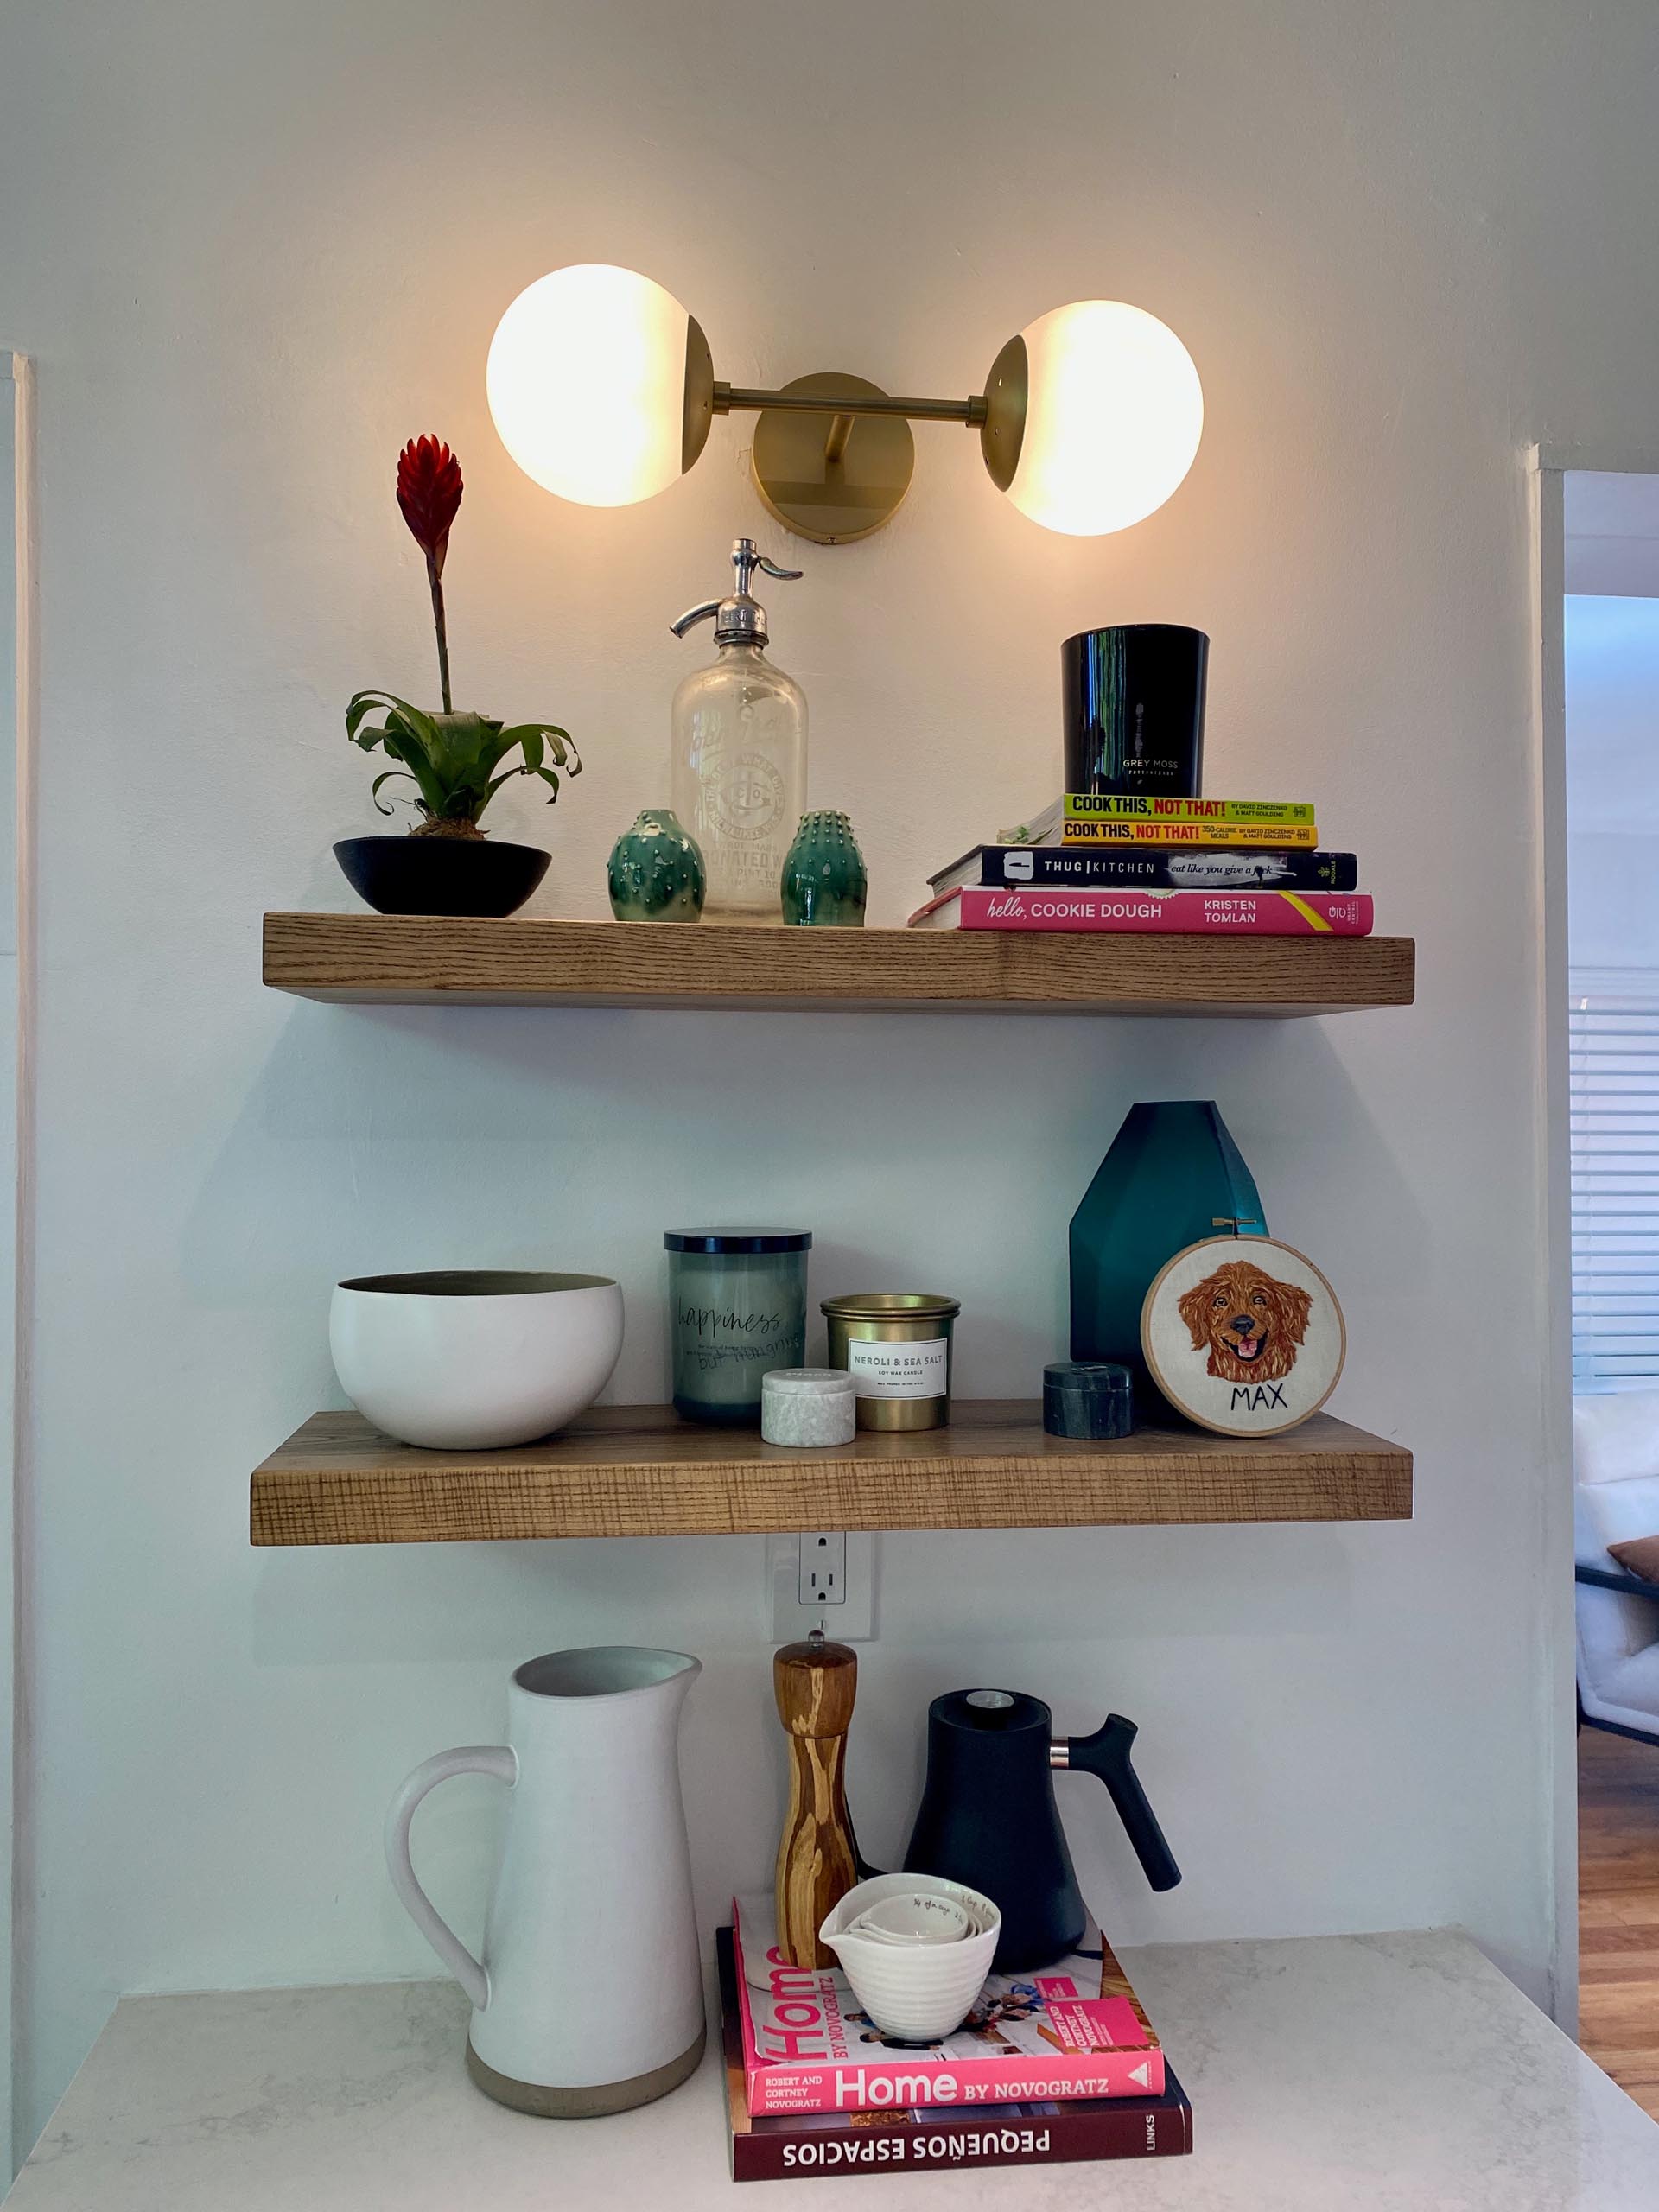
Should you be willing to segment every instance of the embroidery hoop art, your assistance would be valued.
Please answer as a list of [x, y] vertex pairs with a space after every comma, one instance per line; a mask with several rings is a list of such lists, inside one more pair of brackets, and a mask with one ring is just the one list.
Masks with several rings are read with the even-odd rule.
[[[1340, 1377], [1345, 1360], [1345, 1322], [1334, 1289], [1319, 1268], [1300, 1250], [1271, 1236], [1225, 1234], [1202, 1239], [1172, 1255], [1154, 1278], [1143, 1301], [1140, 1331], [1142, 1353], [1154, 1382], [1173, 1407], [1196, 1425], [1215, 1433], [1233, 1437], [1258, 1437], [1281, 1434], [1307, 1421], [1325, 1406]], [[1154, 1323], [1161, 1332], [1176, 1333], [1183, 1354], [1190, 1351], [1190, 1332], [1176, 1311], [1176, 1301], [1210, 1273], [1229, 1262], [1251, 1261], [1270, 1271], [1269, 1253], [1295, 1263], [1287, 1273], [1296, 1286], [1307, 1290], [1316, 1301], [1308, 1328], [1312, 1337], [1319, 1313], [1318, 1300], [1322, 1294], [1335, 1332], [1335, 1360], [1314, 1401], [1282, 1421], [1225, 1421], [1214, 1408], [1201, 1411], [1193, 1382], [1204, 1384], [1208, 1397], [1240, 1386], [1207, 1375], [1201, 1350], [1190, 1352], [1200, 1370], [1186, 1379], [1168, 1372], [1168, 1362], [1160, 1362], [1154, 1340]]]

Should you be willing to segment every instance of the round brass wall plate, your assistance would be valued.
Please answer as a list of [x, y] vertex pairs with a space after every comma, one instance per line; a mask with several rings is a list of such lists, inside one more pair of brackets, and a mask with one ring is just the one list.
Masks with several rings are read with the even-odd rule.
[[[753, 448], [753, 471], [758, 492], [770, 512], [796, 535], [824, 545], [851, 542], [870, 535], [891, 519], [908, 491], [914, 467], [914, 442], [909, 423], [903, 417], [854, 414], [842, 446], [837, 416], [830, 412], [791, 412], [768, 408], [757, 416]], [[825, 372], [794, 378], [782, 391], [818, 397], [886, 398], [883, 389], [849, 373]], [[839, 459], [830, 456], [841, 445]]]
[[702, 452], [712, 426], [714, 387], [712, 356], [707, 338], [695, 317], [688, 317], [686, 361], [684, 378], [682, 454], [682, 474], [690, 469]]
[[982, 453], [988, 473], [1000, 491], [1007, 492], [1016, 473], [1025, 432], [1028, 393], [1028, 355], [1022, 334], [1014, 336], [1000, 351], [987, 379], [985, 420], [981, 429]]

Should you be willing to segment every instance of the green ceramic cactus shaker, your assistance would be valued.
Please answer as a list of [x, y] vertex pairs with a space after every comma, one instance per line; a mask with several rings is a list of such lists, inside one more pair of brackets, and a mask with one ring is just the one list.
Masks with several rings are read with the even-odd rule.
[[641, 810], [631, 828], [618, 838], [610, 855], [607, 877], [612, 911], [618, 920], [693, 923], [700, 919], [704, 904], [706, 880], [703, 858], [696, 841], [686, 831], [672, 810], [663, 808]]
[[843, 812], [823, 810], [804, 813], [781, 870], [780, 891], [783, 920], [787, 925], [863, 926], [868, 893], [868, 873], [848, 816]]

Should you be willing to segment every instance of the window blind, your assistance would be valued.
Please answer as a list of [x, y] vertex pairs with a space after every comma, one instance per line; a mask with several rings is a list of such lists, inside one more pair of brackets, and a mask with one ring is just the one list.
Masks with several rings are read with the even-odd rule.
[[1649, 995], [1573, 991], [1569, 1012], [1572, 1249], [1572, 1346], [1574, 1394], [1604, 1393], [1659, 1384], [1659, 976]]

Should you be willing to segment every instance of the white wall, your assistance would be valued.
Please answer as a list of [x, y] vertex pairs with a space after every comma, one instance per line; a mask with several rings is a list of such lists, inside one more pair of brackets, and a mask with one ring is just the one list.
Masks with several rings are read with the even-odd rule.
[[[702, 1654], [684, 1765], [704, 1910], [765, 1871], [779, 1806], [758, 1539], [257, 1555], [245, 1547], [246, 1471], [333, 1389], [322, 1331], [327, 1283], [346, 1271], [461, 1262], [591, 1265], [623, 1278], [633, 1316], [618, 1395], [661, 1389], [660, 1228], [694, 1215], [799, 1216], [819, 1232], [815, 1288], [913, 1277], [961, 1291], [967, 1389], [1026, 1392], [1064, 1338], [1064, 1223], [1127, 1103], [1139, 1096], [1217, 1096], [1284, 1235], [1318, 1255], [1347, 1302], [1351, 1351], [1338, 1409], [1417, 1449], [1418, 1513], [1410, 1525], [888, 1539], [880, 1639], [866, 1656], [852, 1787], [873, 1853], [900, 1847], [930, 1694], [988, 1676], [1050, 1695], [1071, 1728], [1118, 1706], [1143, 1724], [1143, 1770], [1188, 1878], [1154, 1902], [1084, 1782], [1063, 1784], [1085, 1880], [1119, 1936], [1243, 1935], [1460, 1921], [1540, 1993], [1552, 1947], [1551, 1764], [1565, 1732], [1565, 1663], [1543, 1628], [1560, 1471], [1545, 1466], [1533, 1250], [1537, 985], [1524, 442], [1636, 435], [1659, 351], [1651, 238], [1659, 25], [1642, 1], [1113, 5], [1050, 0], [1019, 16], [976, 0], [720, 9], [702, 0], [64, 0], [10, 17], [0, 75], [0, 334], [40, 357], [44, 659], [39, 1345], [31, 1864], [22, 1945], [23, 2113], [37, 2125], [119, 1990], [431, 1972], [379, 1868], [381, 1807], [418, 1756], [495, 1729], [509, 1664], [561, 1642], [650, 1637]], [[1272, 1026], [324, 1009], [260, 989], [261, 907], [346, 905], [327, 845], [374, 823], [340, 711], [359, 683], [430, 691], [423, 583], [389, 496], [396, 445], [427, 428], [454, 442], [469, 477], [447, 575], [459, 696], [570, 723], [592, 765], [554, 815], [509, 794], [499, 824], [556, 847], [542, 911], [597, 915], [609, 841], [663, 786], [667, 696], [694, 656], [663, 625], [721, 581], [726, 540], [764, 524], [726, 423], [696, 474], [654, 505], [603, 514], [556, 505], [508, 464], [486, 419], [481, 360], [501, 305], [546, 267], [594, 257], [646, 269], [694, 308], [734, 381], [842, 365], [900, 389], [965, 392], [1008, 334], [1056, 302], [1097, 292], [1143, 303], [1182, 334], [1206, 383], [1206, 442], [1182, 493], [1141, 529], [1093, 544], [1046, 536], [990, 491], [969, 440], [922, 428], [916, 490], [896, 526], [775, 594], [777, 652], [812, 701], [815, 800], [855, 812], [884, 920], [905, 912], [926, 868], [1055, 788], [1058, 641], [1108, 619], [1185, 619], [1212, 632], [1211, 789], [1317, 796], [1329, 839], [1359, 847], [1386, 925], [1421, 939], [1416, 1011]], [[484, 1784], [432, 1804], [418, 1846], [438, 1899], [475, 1925], [491, 1820]]]

